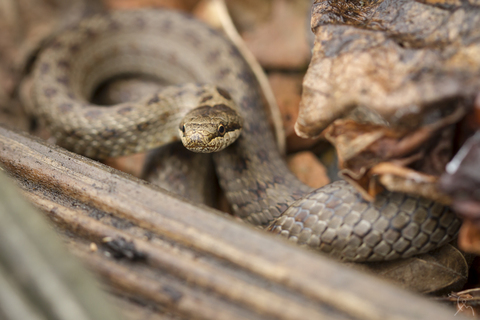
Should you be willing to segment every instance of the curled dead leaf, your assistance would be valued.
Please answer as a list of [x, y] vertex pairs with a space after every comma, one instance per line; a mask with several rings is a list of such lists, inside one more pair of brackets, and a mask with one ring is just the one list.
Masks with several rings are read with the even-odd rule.
[[480, 88], [480, 7], [478, 3], [468, 2], [442, 6], [446, 1], [420, 1], [410, 0], [388, 1], [328, 1], [316, 0], [313, 5], [312, 28], [316, 37], [312, 60], [304, 80], [302, 99], [299, 116], [295, 127], [298, 135], [304, 137], [315, 137], [336, 119], [345, 116], [358, 108], [369, 111], [371, 119], [377, 123], [387, 122], [392, 125], [415, 128], [443, 116], [442, 114], [460, 100], [471, 102]]
[[356, 175], [347, 169], [342, 170], [338, 173], [342, 178], [352, 184], [361, 192], [363, 197], [369, 201], [373, 201], [376, 195], [386, 189], [393, 192], [398, 192], [416, 195], [439, 202], [445, 205], [451, 205], [451, 198], [437, 189], [438, 177], [419, 172], [392, 162], [384, 162], [376, 165], [369, 170], [365, 171], [363, 175]]
[[348, 265], [357, 269], [375, 274], [380, 277], [406, 289], [425, 294], [442, 294], [461, 289], [467, 280], [469, 266], [471, 262], [469, 258], [464, 256], [459, 250], [449, 244], [429, 253], [401, 260], [371, 263], [349, 263]]
[[[355, 186], [367, 200], [372, 200], [374, 196], [385, 188], [391, 191], [404, 192], [421, 196], [450, 205], [451, 199], [437, 188], [437, 177], [442, 173], [451, 153], [453, 130], [448, 128], [465, 116], [466, 109], [459, 105], [451, 114], [429, 124], [412, 131], [407, 129], [391, 128], [382, 125], [370, 124], [361, 124], [349, 119], [338, 119], [324, 131], [325, 138], [333, 144], [337, 150], [340, 170], [340, 176]], [[413, 165], [416, 169], [406, 168]], [[421, 166], [426, 162], [425, 169]]]

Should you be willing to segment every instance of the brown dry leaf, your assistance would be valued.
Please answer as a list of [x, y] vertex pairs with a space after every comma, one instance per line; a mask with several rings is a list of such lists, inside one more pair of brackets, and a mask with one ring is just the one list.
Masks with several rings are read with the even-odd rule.
[[394, 283], [403, 288], [425, 294], [441, 294], [461, 289], [466, 282], [468, 276], [469, 262], [461, 252], [453, 246], [449, 244], [426, 254], [420, 255], [406, 259], [382, 262], [357, 264], [349, 263], [348, 265], [361, 270], [372, 273]]
[[[406, 192], [421, 195], [433, 200], [440, 200], [447, 205], [450, 199], [436, 189], [437, 180], [436, 175], [440, 175], [450, 155], [450, 149], [453, 133], [449, 126], [459, 121], [465, 114], [464, 108], [458, 107], [453, 113], [432, 123], [413, 131], [398, 128], [394, 129], [382, 125], [368, 124], [363, 124], [347, 119], [338, 119], [324, 131], [325, 138], [333, 144], [337, 150], [342, 177], [356, 186], [366, 199], [371, 199], [385, 187], [391, 191]], [[430, 164], [426, 173], [420, 173], [403, 167], [409, 165], [416, 164], [420, 161]]]
[[144, 162], [145, 162], [146, 153], [138, 153], [133, 155], [132, 155], [113, 158], [109, 158], [104, 161], [104, 164], [114, 168], [130, 174], [136, 177], [141, 177]]
[[226, 2], [233, 18], [246, 44], [264, 68], [283, 69], [297, 69], [302, 68], [307, 65], [310, 58], [310, 47], [308, 43], [308, 32], [307, 23], [310, 1], [277, 0], [272, 1], [231, 0]]
[[480, 255], [480, 230], [478, 226], [478, 220], [476, 224], [474, 221], [468, 219], [464, 219], [461, 227], [459, 231], [458, 242], [458, 246], [464, 251], [478, 255]]
[[312, 26], [316, 36], [313, 57], [304, 80], [302, 100], [296, 127], [297, 134], [303, 137], [313, 137], [318, 135], [334, 120], [347, 114], [356, 108], [368, 111], [372, 121], [387, 121], [391, 124], [414, 128], [439, 117], [458, 100], [465, 99], [469, 106], [480, 88], [480, 6], [478, 2], [464, 1], [453, 4], [449, 1], [422, 2], [413, 0], [381, 1], [332, 1], [316, 0], [313, 7]]
[[304, 76], [303, 72], [288, 73], [282, 72], [270, 72], [268, 76], [269, 82], [276, 99], [282, 117], [285, 134], [287, 141], [287, 151], [292, 152], [308, 149], [318, 142], [318, 140], [310, 139], [308, 140], [299, 138], [294, 131], [294, 125], [298, 115], [298, 108], [301, 97], [302, 84], [303, 76]]
[[289, 157], [287, 161], [288, 166], [294, 175], [301, 181], [309, 186], [313, 188], [319, 188], [331, 182], [329, 178], [328, 179], [327, 171], [325, 167], [312, 152], [308, 151], [302, 151], [304, 152], [299, 152]]
[[269, 82], [275, 95], [280, 110], [282, 115], [283, 124], [286, 136], [294, 134], [294, 125], [298, 115], [298, 107], [301, 97], [301, 85], [303, 78], [303, 74], [300, 73], [296, 74], [287, 74], [280, 72], [271, 72], [268, 76]]
[[[391, 191], [413, 194], [439, 202], [445, 205], [451, 205], [451, 198], [438, 190], [437, 184], [438, 182], [438, 177], [426, 174], [391, 163], [379, 163], [369, 171], [369, 177], [374, 177], [377, 179], [372, 179], [369, 181], [376, 181], [378, 178], [380, 185]], [[371, 192], [370, 195], [375, 195], [376, 193]]]
[[445, 205], [451, 205], [451, 198], [437, 189], [438, 177], [422, 173], [395, 163], [389, 162], [384, 162], [376, 165], [372, 168], [366, 171], [364, 175], [357, 176], [347, 169], [341, 170], [338, 175], [358, 189], [364, 198], [372, 202], [376, 195], [386, 189], [391, 191], [416, 195], [439, 202]]

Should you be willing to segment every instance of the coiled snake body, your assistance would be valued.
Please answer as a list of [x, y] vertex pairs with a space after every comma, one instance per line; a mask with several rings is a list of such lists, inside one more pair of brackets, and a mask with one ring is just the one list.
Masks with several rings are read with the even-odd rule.
[[[129, 152], [136, 152], [157, 146], [156, 138], [166, 141], [176, 140], [169, 131], [176, 135], [181, 117], [172, 107], [178, 100], [182, 105], [211, 104], [203, 86], [189, 85], [163, 90], [158, 96], [135, 103], [108, 108], [95, 106], [88, 102], [93, 90], [104, 81], [117, 75], [134, 74], [148, 75], [169, 83], [195, 82], [219, 85], [228, 91], [243, 117], [243, 132], [236, 142], [224, 150], [213, 155], [221, 185], [236, 215], [253, 224], [265, 226], [297, 243], [304, 244], [343, 259], [358, 261], [370, 261], [405, 257], [428, 251], [449, 241], [457, 233], [459, 222], [453, 213], [439, 204], [424, 199], [397, 194], [386, 193], [378, 197], [375, 203], [366, 202], [347, 182], [339, 181], [314, 191], [301, 183], [290, 173], [276, 148], [264, 114], [257, 85], [250, 70], [234, 46], [222, 36], [201, 23], [181, 14], [168, 11], [141, 10], [91, 17], [53, 40], [41, 54], [35, 66], [33, 93], [40, 116], [45, 119], [60, 144], [74, 151], [98, 158]], [[158, 104], [165, 105], [166, 110], [159, 112], [150, 107], [152, 99]], [[228, 104], [228, 96], [219, 104]]]

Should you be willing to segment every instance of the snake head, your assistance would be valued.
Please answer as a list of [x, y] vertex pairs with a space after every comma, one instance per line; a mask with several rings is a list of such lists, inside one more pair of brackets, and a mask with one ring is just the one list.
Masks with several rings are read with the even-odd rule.
[[207, 153], [220, 151], [234, 142], [240, 135], [242, 128], [243, 120], [234, 108], [230, 106], [233, 102], [229, 102], [210, 105], [201, 105], [186, 114], [180, 123], [179, 128], [179, 134], [184, 146], [191, 151], [201, 153]]

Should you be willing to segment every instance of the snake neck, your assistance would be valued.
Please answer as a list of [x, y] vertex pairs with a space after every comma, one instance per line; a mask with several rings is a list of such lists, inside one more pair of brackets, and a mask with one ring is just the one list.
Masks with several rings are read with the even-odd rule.
[[[252, 73], [244, 61], [239, 56], [236, 62], [241, 73], [236, 76], [234, 84], [224, 83], [224, 85], [237, 99], [240, 110], [244, 118], [244, 127], [243, 132], [239, 139], [232, 145], [219, 154], [214, 154], [214, 159], [221, 186], [225, 192], [235, 214], [245, 220], [255, 225], [265, 226], [280, 215], [295, 201], [313, 190], [299, 181], [290, 171], [277, 148], [271, 131], [268, 125], [268, 121], [260, 95], [259, 87]], [[241, 92], [238, 88], [242, 88]]]
[[[34, 75], [34, 95], [41, 115], [52, 124], [52, 130], [59, 143], [75, 152], [97, 158], [125, 153], [121, 148], [126, 145], [129, 153], [156, 147], [151, 141], [165, 138], [169, 129], [177, 136], [178, 129], [177, 112], [172, 111], [158, 121], [153, 119], [155, 110], [130, 104], [100, 109], [88, 102], [95, 88], [108, 78], [128, 74], [141, 74], [173, 84], [195, 82], [219, 85], [228, 91], [235, 102], [239, 107], [238, 111], [244, 120], [243, 131], [238, 141], [214, 157], [220, 181], [236, 214], [255, 224], [264, 225], [284, 211], [289, 204], [310, 189], [302, 184], [290, 173], [276, 148], [260, 98], [259, 88], [249, 67], [231, 42], [218, 33], [200, 22], [175, 12], [164, 10], [140, 10], [136, 11], [122, 11], [91, 17], [55, 39], [39, 57]], [[142, 126], [132, 121], [141, 119]], [[142, 112], [132, 113], [138, 106]], [[154, 131], [163, 127], [165, 131]]]

